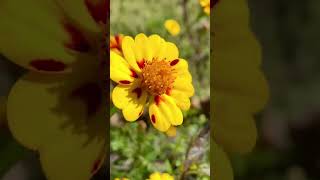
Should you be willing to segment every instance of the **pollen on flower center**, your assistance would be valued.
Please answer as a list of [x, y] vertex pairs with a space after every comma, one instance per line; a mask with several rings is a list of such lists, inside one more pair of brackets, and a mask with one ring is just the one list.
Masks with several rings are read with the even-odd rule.
[[145, 62], [144, 66], [142, 70], [142, 87], [152, 95], [160, 95], [166, 93], [166, 91], [172, 88], [173, 87], [173, 83], [175, 79], [174, 70], [170, 64], [171, 63], [163, 60], [154, 60], [150, 62]]

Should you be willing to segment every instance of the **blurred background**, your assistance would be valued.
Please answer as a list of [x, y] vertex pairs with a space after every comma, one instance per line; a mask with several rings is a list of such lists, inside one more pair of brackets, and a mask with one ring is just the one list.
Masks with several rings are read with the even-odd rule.
[[236, 180], [316, 180], [320, 179], [320, 145], [319, 141], [320, 135], [320, 55], [319, 47], [320, 43], [320, 1], [316, 0], [261, 0], [259, 1], [249, 0], [249, 4], [251, 12], [252, 27], [262, 45], [263, 51], [263, 68], [269, 83], [271, 91], [271, 97], [265, 111], [257, 116], [257, 123], [259, 134], [259, 138], [255, 150], [250, 154], [243, 156], [236, 155], [232, 157]]
[[[200, 180], [209, 180], [210, 171], [209, 154], [209, 128], [208, 124], [209, 114], [210, 76], [210, 65], [209, 50], [210, 52], [209, 32], [210, 18], [203, 10], [198, 0], [172, 0], [168, 1], [150, 0], [121, 0], [121, 1], [111, 1], [111, 23], [110, 27], [111, 35], [123, 34], [128, 35], [133, 37], [140, 33], [144, 33], [148, 36], [154, 34], [158, 34], [167, 41], [175, 43], [179, 50], [179, 57], [186, 59], [189, 63], [189, 69], [192, 75], [196, 94], [192, 99], [192, 106], [190, 110], [184, 113], [184, 121], [183, 125], [178, 127], [176, 137], [169, 137], [164, 133], [157, 131], [149, 122], [149, 118], [148, 114], [144, 114], [136, 123], [129, 123], [124, 121], [121, 113], [116, 113], [111, 119], [111, 136], [110, 143], [111, 147], [110, 164], [111, 179], [118, 177], [126, 177], [135, 180], [147, 179], [150, 174], [156, 171], [169, 173], [177, 179], [191, 180], [195, 179]], [[165, 27], [165, 21], [169, 19], [173, 19], [180, 25], [180, 32], [176, 35], [171, 34]], [[146, 108], [145, 112], [149, 112]]]

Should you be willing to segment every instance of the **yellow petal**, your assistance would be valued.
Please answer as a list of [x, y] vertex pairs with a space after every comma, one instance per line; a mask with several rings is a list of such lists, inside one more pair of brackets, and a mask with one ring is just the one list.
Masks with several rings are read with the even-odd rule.
[[[82, 28], [91, 32], [101, 32], [100, 28], [95, 20], [91, 14], [92, 11], [95, 11], [91, 8], [96, 4], [97, 5], [96, 12], [103, 10], [103, 5], [104, 3], [106, 7], [107, 6], [106, 1], [108, 0], [81, 0], [83, 1], [75, 0], [70, 0], [66, 1], [62, 0], [57, 0], [57, 2], [62, 9], [66, 12], [68, 16], [77, 22]], [[101, 5], [99, 9], [98, 4], [102, 4]]]
[[175, 137], [177, 132], [176, 128], [177, 129], [175, 126], [171, 126], [166, 132], [167, 136], [171, 137]]
[[174, 180], [174, 177], [167, 173], [163, 173], [161, 177], [162, 179], [163, 180]]
[[234, 152], [245, 153], [251, 151], [255, 145], [257, 137], [257, 131], [253, 117], [253, 113], [249, 112], [247, 107], [240, 101], [236, 101], [236, 99], [227, 99], [220, 95], [216, 95], [213, 101], [213, 106], [211, 106], [213, 114], [213, 129], [214, 139], [220, 144], [229, 152]]
[[145, 34], [139, 33], [135, 38], [135, 43], [134, 50], [136, 58], [139, 62], [140, 60], [151, 61], [153, 58], [153, 49], [151, 49], [150, 43], [148, 38]]
[[[249, 10], [247, 5], [247, 1], [238, 1], [234, 2], [231, 0], [226, 0], [219, 2], [216, 6], [214, 16], [214, 38], [213, 45], [214, 49], [213, 58], [227, 64], [231, 64], [235, 67], [250, 66], [259, 67], [261, 63], [261, 50], [259, 45], [255, 37], [250, 28], [249, 23]], [[238, 19], [233, 23], [229, 22], [235, 19]], [[213, 67], [219, 68], [214, 65]]]
[[73, 54], [68, 53], [66, 50], [66, 44], [70, 42], [70, 35], [66, 30], [63, 14], [53, 1], [31, 0], [22, 1], [14, 0], [6, 0], [0, 2], [0, 52], [9, 59], [22, 66], [31, 70], [51, 72], [62, 72], [67, 71], [70, 64], [77, 60], [77, 57]]
[[208, 15], [210, 15], [210, 5], [205, 7], [204, 8], [204, 12]]
[[[106, 141], [106, 122], [103, 117], [105, 113], [105, 109], [103, 105], [105, 102], [101, 89], [92, 84], [91, 72], [83, 72], [72, 76], [68, 75], [41, 75], [37, 73], [29, 73], [16, 82], [8, 97], [7, 112], [9, 127], [14, 137], [24, 145], [34, 150], [39, 151], [41, 163], [44, 171], [48, 179], [59, 179], [64, 180], [74, 179], [85, 180], [90, 178], [102, 164]], [[86, 102], [86, 96], [97, 102]], [[95, 111], [90, 111], [92, 107], [96, 107]], [[84, 85], [90, 84], [89, 87]]]
[[154, 172], [156, 173], [153, 173], [150, 175], [149, 180], [161, 180], [161, 174], [158, 172]]
[[132, 72], [130, 69], [130, 67], [126, 60], [124, 60], [121, 56], [116, 53], [112, 51], [110, 53], [110, 78], [115, 82], [125, 85], [131, 84], [134, 79]]
[[131, 86], [127, 86], [119, 85], [114, 88], [112, 94], [112, 100], [114, 104], [117, 108], [122, 109], [123, 114], [125, 119], [128, 121], [134, 121], [136, 120], [142, 115], [144, 107], [145, 106], [148, 94], [139, 87], [140, 82], [136, 82]]
[[210, 0], [199, 0], [199, 1], [202, 7], [203, 6], [204, 7], [210, 5]]
[[218, 61], [216, 61], [215, 66], [217, 67], [213, 69], [213, 88], [214, 94], [216, 94], [233, 97], [237, 96], [242, 99], [242, 103], [248, 107], [249, 112], [256, 112], [260, 110], [264, 107], [267, 102], [269, 95], [268, 86], [264, 76], [260, 69], [253, 67], [249, 68], [251, 67], [231, 66], [226, 64]]
[[179, 58], [181, 59], [178, 59], [171, 61], [172, 66], [173, 67], [175, 71], [175, 75], [178, 77], [181, 77], [185, 79], [187, 83], [192, 81], [192, 77], [188, 69], [188, 62], [186, 60]]
[[213, 149], [211, 157], [212, 157], [213, 161], [210, 162], [212, 162], [213, 174], [213, 179], [222, 180], [233, 180], [233, 171], [230, 163], [226, 153], [224, 152], [222, 148], [217, 145], [216, 143], [212, 142], [212, 149]]
[[181, 93], [180, 91], [173, 89], [169, 91], [169, 96], [173, 98], [174, 99], [176, 104], [177, 104], [177, 106], [183, 110], [189, 110], [189, 109], [191, 105], [189, 95], [188, 97], [185, 93]]
[[129, 36], [125, 36], [123, 39], [122, 44], [122, 49], [124, 57], [128, 62], [133, 69], [134, 70], [139, 73], [141, 70], [139, 66], [138, 67], [138, 62], [142, 60], [140, 59], [136, 59], [135, 53], [134, 49], [135, 43], [132, 37]]
[[170, 42], [166, 42], [164, 46], [165, 46], [164, 50], [159, 55], [159, 59], [167, 59], [165, 60], [171, 61], [179, 58], [179, 51], [176, 45], [175, 44]]
[[153, 55], [155, 59], [157, 59], [161, 60], [160, 55], [163, 54], [163, 53], [166, 49], [166, 44], [165, 40], [158, 35], [154, 35], [156, 34], [149, 36], [149, 40], [151, 48], [153, 51]]
[[184, 94], [188, 97], [190, 97], [194, 95], [194, 88], [191, 82], [188, 82], [188, 79], [183, 77], [177, 77], [174, 82], [173, 86], [173, 90], [177, 91]]
[[163, 132], [167, 131], [169, 129], [171, 125], [176, 126], [181, 125], [183, 121], [183, 117], [181, 111], [176, 104], [173, 98], [169, 96], [164, 94], [164, 95], [153, 97], [150, 103], [149, 109], [149, 113], [150, 119], [155, 128]]

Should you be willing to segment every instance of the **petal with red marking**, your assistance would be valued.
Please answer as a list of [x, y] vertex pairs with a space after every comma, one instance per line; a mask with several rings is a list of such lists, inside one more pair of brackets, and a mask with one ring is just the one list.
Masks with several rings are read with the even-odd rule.
[[51, 73], [64, 72], [68, 70], [70, 64], [78, 60], [76, 56], [66, 51], [65, 43], [70, 40], [69, 34], [65, 29], [63, 25], [64, 18], [63, 14], [53, 1], [33, 0], [17, 1], [19, 0], [5, 0], [0, 2], [0, 52], [5, 56], [17, 64], [29, 69], [32, 70]]

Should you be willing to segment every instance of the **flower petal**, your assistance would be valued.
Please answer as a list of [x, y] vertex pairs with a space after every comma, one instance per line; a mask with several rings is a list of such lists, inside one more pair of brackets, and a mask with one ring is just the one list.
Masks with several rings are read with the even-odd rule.
[[176, 45], [175, 44], [170, 42], [166, 42], [165, 45], [165, 47], [163, 51], [162, 50], [160, 55], [159, 53], [159, 59], [167, 59], [165, 60], [171, 61], [179, 58], [179, 51]]
[[[88, 116], [89, 104], [83, 99], [77, 96], [84, 95], [80, 93], [75, 97], [73, 93], [89, 80], [84, 77], [77, 79], [82, 73], [78, 74], [71, 78], [70, 75], [40, 75], [37, 73], [29, 73], [18, 80], [12, 89], [8, 98], [7, 112], [9, 127], [14, 137], [24, 145], [32, 149], [40, 151], [40, 157], [43, 169], [46, 174], [48, 179], [89, 179], [92, 175], [101, 166], [96, 162], [103, 159], [102, 154], [104, 150], [106, 141], [106, 122], [103, 117], [106, 111], [101, 102], [99, 108], [95, 113]], [[89, 91], [85, 93], [92, 99], [96, 99], [95, 95], [103, 93], [99, 92]], [[86, 71], [86, 77], [91, 78]], [[102, 97], [98, 96], [102, 102]]]
[[165, 94], [160, 96], [156, 96], [151, 100], [149, 108], [149, 115], [152, 123], [156, 129], [163, 132], [167, 131], [171, 126], [172, 125], [177, 126], [182, 124], [183, 120], [182, 112], [181, 111], [176, 104], [173, 98]]
[[140, 61], [143, 60], [148, 61], [152, 61], [153, 57], [153, 50], [150, 45], [150, 43], [148, 38], [145, 34], [139, 33], [135, 38], [135, 44], [134, 49], [136, 60]]
[[[91, 32], [100, 32], [101, 30], [98, 23], [96, 22], [94, 17], [90, 15], [94, 14], [95, 4], [101, 4], [101, 9], [103, 9], [103, 4], [108, 2], [106, 1], [108, 0], [96, 0], [92, 1], [84, 0], [67, 0], [69, 1], [61, 0], [56, 0], [56, 1], [59, 5], [66, 13], [69, 17], [70, 18], [74, 20], [83, 30], [87, 30]], [[100, 14], [100, 10], [96, 12]], [[106, 10], [109, 7], [105, 7]], [[105, 11], [105, 12], [107, 16], [107, 11]]]
[[62, 72], [67, 71], [70, 64], [78, 59], [67, 51], [65, 45], [70, 39], [70, 34], [65, 30], [64, 23], [65, 18], [59, 9], [53, 1], [27, 0], [22, 2], [17, 0], [5, 0], [0, 3], [0, 52], [4, 54], [5, 56], [19, 65], [32, 70], [48, 72]]
[[110, 53], [110, 78], [115, 82], [125, 85], [131, 84], [134, 79], [133, 74], [133, 73], [130, 69], [128, 62], [121, 57], [121, 56], [116, 53], [112, 51]]
[[212, 111], [214, 115], [213, 118], [213, 131], [214, 137], [218, 143], [222, 145], [228, 152], [234, 152], [245, 153], [251, 151], [255, 145], [257, 137], [257, 131], [253, 117], [253, 113], [248, 111], [248, 107], [244, 106], [242, 101], [238, 101], [232, 98], [226, 98], [220, 95], [215, 95], [215, 98], [213, 102]]
[[149, 37], [149, 41], [151, 48], [153, 51], [153, 57], [156, 59], [160, 59], [160, 54], [161, 56], [162, 52], [166, 50], [165, 42], [166, 44], [165, 40], [158, 35], [152, 35], [150, 36]]
[[174, 90], [184, 94], [188, 97], [190, 97], [194, 95], [194, 88], [191, 82], [188, 82], [188, 78], [181, 76], [183, 77], [177, 77], [174, 82], [173, 87], [172, 91], [173, 90]]
[[178, 107], [182, 109], [183, 110], [189, 110], [190, 106], [191, 106], [190, 99], [185, 93], [181, 93], [180, 91], [173, 89], [171, 90], [167, 93], [167, 94], [174, 99]]
[[174, 69], [176, 73], [174, 74], [178, 77], [181, 77], [187, 80], [186, 81], [186, 82], [190, 82], [192, 81], [192, 77], [188, 69], [188, 62], [186, 60], [179, 58], [181, 59], [176, 59], [171, 61], [170, 64]]
[[[218, 59], [222, 62], [237, 67], [239, 66], [258, 67], [261, 65], [261, 50], [260, 46], [250, 28], [249, 21], [249, 10], [246, 1], [240, 1], [234, 2], [230, 0], [220, 1], [216, 6], [214, 16], [215, 20], [213, 26], [214, 24], [214, 34], [215, 34], [213, 43], [214, 51], [213, 55], [214, 59]], [[233, 19], [238, 19], [234, 23], [230, 23]], [[216, 68], [216, 65], [212, 66]]]
[[136, 59], [135, 53], [134, 49], [135, 43], [132, 37], [128, 36], [125, 36], [122, 41], [122, 50], [124, 57], [128, 62], [133, 69], [137, 72], [141, 72], [141, 70], [138, 64], [141, 59]]
[[213, 87], [214, 93], [221, 95], [233, 97], [238, 96], [236, 97], [242, 98], [244, 104], [248, 107], [248, 111], [252, 112], [256, 112], [260, 110], [264, 107], [267, 102], [269, 95], [268, 85], [264, 76], [260, 69], [252, 67], [251, 68], [247, 67], [239, 68], [240, 66], [232, 66], [216, 61], [215, 68], [213, 68]]
[[136, 83], [131, 86], [127, 86], [119, 85], [114, 88], [112, 94], [112, 100], [114, 104], [117, 108], [122, 109], [123, 114], [125, 119], [128, 121], [134, 121], [136, 120], [142, 115], [144, 107], [145, 106], [148, 94], [140, 88], [138, 87], [137, 83]]

